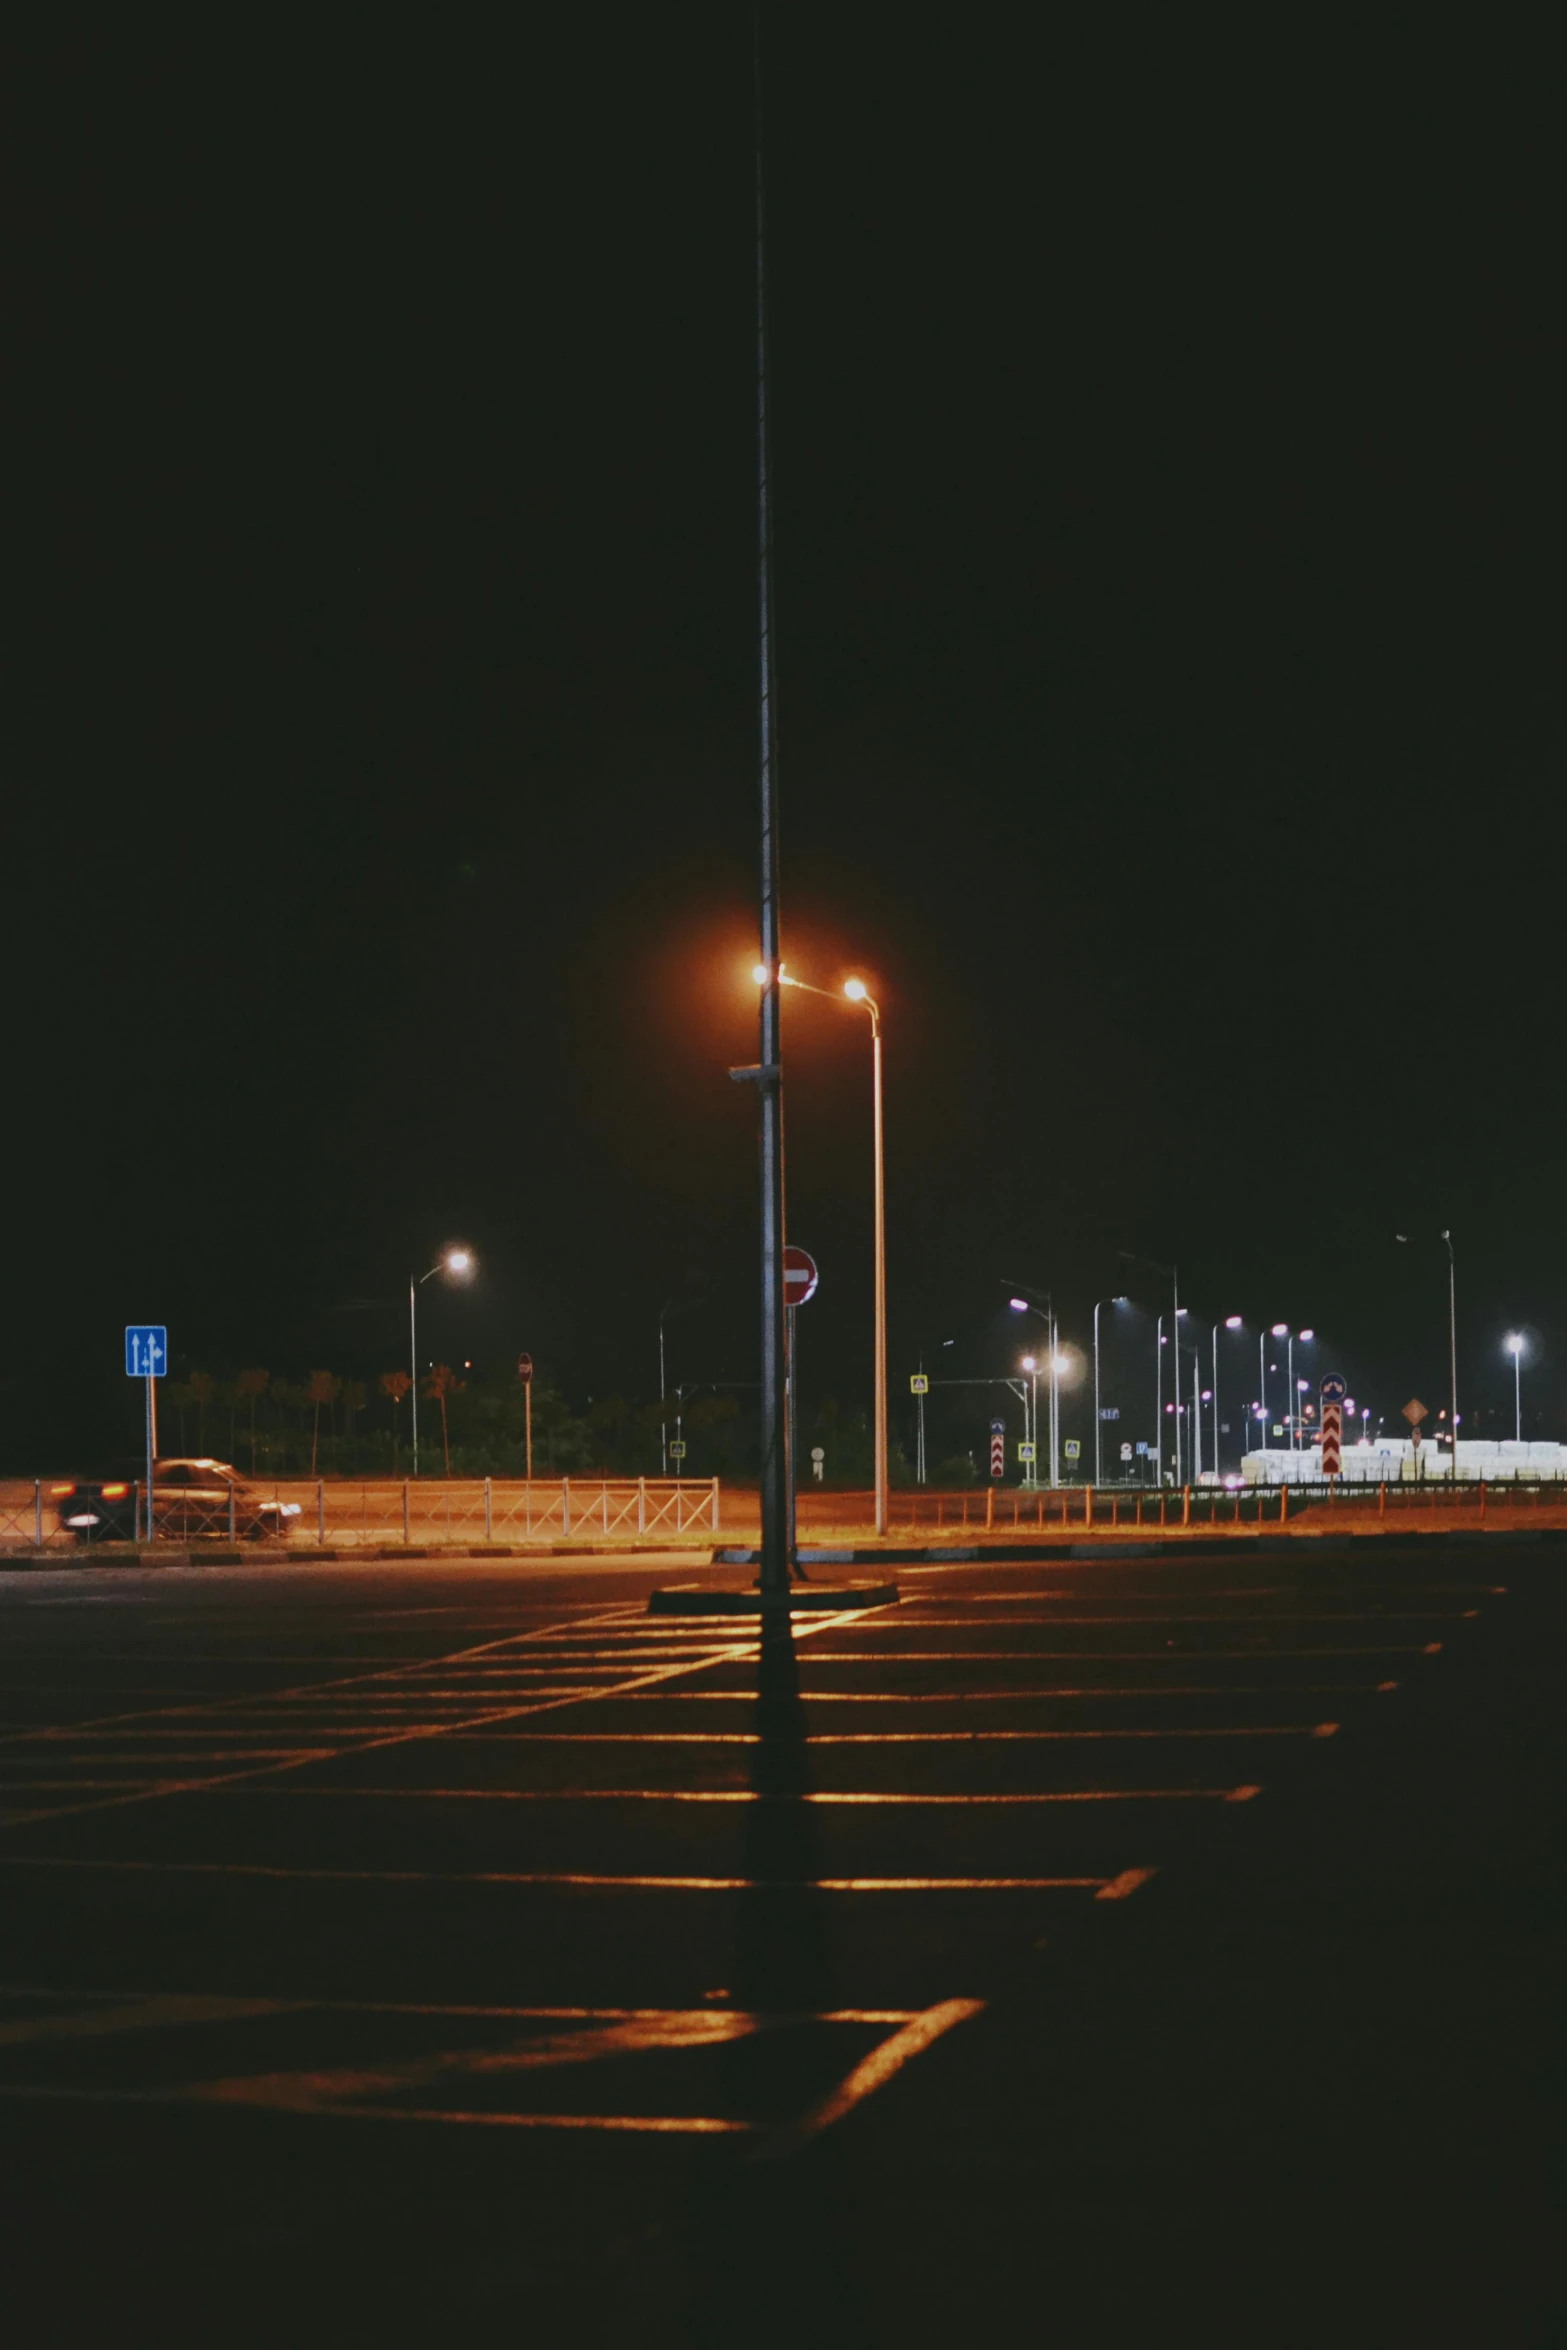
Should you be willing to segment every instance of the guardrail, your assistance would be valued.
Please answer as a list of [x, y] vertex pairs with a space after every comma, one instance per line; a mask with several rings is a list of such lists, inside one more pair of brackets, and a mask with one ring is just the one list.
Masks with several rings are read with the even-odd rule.
[[[233, 1489], [154, 1484], [152, 1528], [157, 1542], [286, 1540], [290, 1548], [453, 1545], [506, 1547], [548, 1539], [651, 1536], [720, 1531], [720, 1480], [598, 1479], [577, 1477], [552, 1480], [245, 1480]], [[58, 1479], [0, 1481], [0, 1548], [87, 1548], [84, 1535], [59, 1523]], [[124, 1488], [110, 1537], [145, 1540], [145, 1493], [141, 1482]]]

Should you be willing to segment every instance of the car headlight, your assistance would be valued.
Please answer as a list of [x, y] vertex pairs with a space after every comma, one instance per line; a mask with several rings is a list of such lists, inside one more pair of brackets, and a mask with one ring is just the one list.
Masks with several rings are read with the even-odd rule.
[[277, 1511], [283, 1517], [294, 1517], [301, 1514], [301, 1505], [293, 1504], [280, 1504]]

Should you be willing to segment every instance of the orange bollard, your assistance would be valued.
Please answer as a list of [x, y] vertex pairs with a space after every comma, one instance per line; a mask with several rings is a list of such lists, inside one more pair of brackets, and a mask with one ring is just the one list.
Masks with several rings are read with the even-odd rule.
[[1182, 1493], [1182, 1515], [1181, 1522], [1183, 1527], [1189, 1526], [1190, 1520], [1190, 1486], [1183, 1486]]
[[1091, 1527], [1093, 1523], [1093, 1489], [1091, 1485], [1085, 1489], [1085, 1513], [1084, 1522], [1085, 1526]]
[[1159, 1499], [1159, 1524], [1162, 1529], [1166, 1524], [1166, 1496], [1162, 1488]]
[[1384, 1481], [1379, 1483], [1378, 1515], [1385, 1517], [1386, 1513], [1386, 1485]]
[[987, 1530], [992, 1529], [993, 1522], [994, 1484], [986, 1489], [986, 1502], [985, 1525]]

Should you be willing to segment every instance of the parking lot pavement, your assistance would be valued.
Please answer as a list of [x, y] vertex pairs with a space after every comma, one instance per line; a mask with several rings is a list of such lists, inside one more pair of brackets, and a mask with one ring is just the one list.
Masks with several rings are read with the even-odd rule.
[[[1478, 2173], [1460, 2118], [1504, 2134], [1482, 2197], [1518, 2310], [1551, 2304], [1535, 2224], [1548, 2193], [1531, 2086], [1497, 2096], [1495, 2066], [1535, 2013], [1561, 1882], [1543, 1810], [1562, 1795], [1546, 1662], [1560, 1655], [1560, 1605], [1544, 1548], [1446, 1543], [904, 1570], [899, 1606], [816, 1617], [764, 1642], [753, 1620], [649, 1616], [645, 1596], [672, 1562], [564, 1570], [479, 1563], [97, 1571], [0, 1581], [0, 2118], [13, 2182], [4, 2251], [42, 2342], [94, 2327], [298, 2339], [300, 2295], [324, 2331], [475, 2323], [525, 2308], [542, 2338], [954, 2340], [1015, 2301], [1070, 2341], [1117, 2340], [1181, 2311], [1213, 2340], [1251, 2340], [1268, 2260], [1302, 2272], [1262, 2335], [1279, 2340], [1325, 2278], [1364, 2262], [1446, 2278], [1447, 2254], [1417, 2223]], [[1369, 2236], [1332, 2186], [1387, 2148], [1392, 2097], [1404, 2171]], [[1475, 2035], [1475, 1991], [1489, 1955], [1511, 1967], [1509, 2023]]]

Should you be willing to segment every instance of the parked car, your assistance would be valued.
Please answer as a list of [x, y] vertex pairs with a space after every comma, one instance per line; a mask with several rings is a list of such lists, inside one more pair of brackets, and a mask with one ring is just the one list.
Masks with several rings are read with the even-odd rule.
[[[210, 1458], [169, 1458], [154, 1461], [154, 1532], [160, 1538], [264, 1539], [285, 1540], [300, 1507], [265, 1496], [230, 1465]], [[122, 1477], [55, 1482], [48, 1488], [60, 1525], [83, 1541], [136, 1539], [141, 1499], [138, 1477]]]

